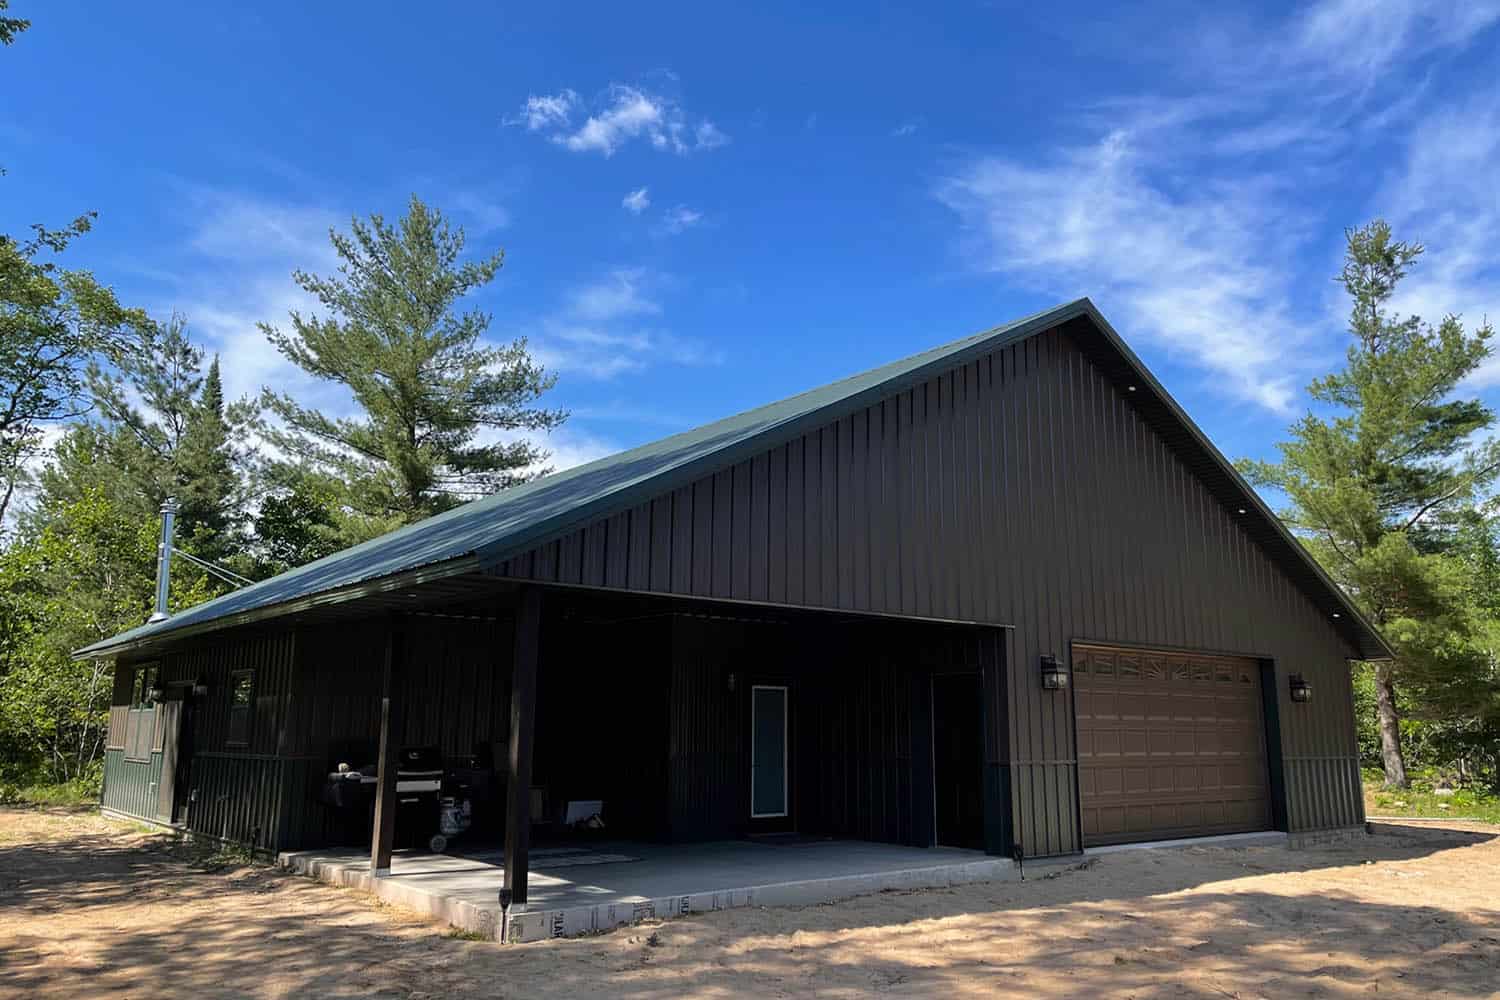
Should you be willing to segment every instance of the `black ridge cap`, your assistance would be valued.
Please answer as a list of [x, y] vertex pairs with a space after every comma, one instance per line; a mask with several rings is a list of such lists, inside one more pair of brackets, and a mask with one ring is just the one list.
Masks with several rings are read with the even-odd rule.
[[154, 644], [154, 640], [202, 633], [399, 588], [416, 577], [435, 578], [478, 569], [492, 573], [506, 560], [600, 518], [634, 507], [996, 350], [1085, 317], [1199, 449], [1272, 530], [1258, 533], [1256, 540], [1299, 561], [1304, 572], [1292, 576], [1326, 589], [1328, 599], [1318, 602], [1331, 616], [1335, 608], [1347, 615], [1343, 628], [1367, 659], [1391, 657], [1392, 650], [1133, 353], [1086, 297], [797, 395], [515, 487], [396, 530], [278, 576], [78, 650], [74, 657], [99, 656]]

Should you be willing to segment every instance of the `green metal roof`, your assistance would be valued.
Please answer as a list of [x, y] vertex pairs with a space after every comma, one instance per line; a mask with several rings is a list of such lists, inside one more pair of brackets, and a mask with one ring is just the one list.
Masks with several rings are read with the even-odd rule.
[[1228, 472], [1331, 593], [1329, 597], [1368, 633], [1360, 644], [1369, 656], [1386, 647], [1339, 591], [1165, 393], [1103, 319], [1088, 299], [1080, 299], [776, 402], [476, 500], [295, 569], [80, 649], [75, 656], [96, 656], [147, 645], [185, 630], [202, 631], [255, 618], [272, 617], [316, 595], [336, 596], [379, 580], [467, 559], [477, 568], [491, 567], [564, 532], [658, 496], [994, 350], [1081, 317], [1089, 318], [1169, 406], [1198, 442], [1209, 449], [1218, 468]]

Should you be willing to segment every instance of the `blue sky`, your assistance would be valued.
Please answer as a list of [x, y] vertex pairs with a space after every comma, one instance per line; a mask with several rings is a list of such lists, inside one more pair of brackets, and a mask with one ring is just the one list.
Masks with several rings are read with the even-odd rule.
[[[0, 232], [98, 210], [98, 228], [67, 255], [155, 314], [182, 311], [197, 337], [222, 355], [232, 394], [274, 383], [336, 410], [346, 401], [288, 369], [254, 327], [303, 304], [289, 271], [330, 269], [326, 230], [373, 211], [396, 217], [413, 191], [463, 224], [475, 253], [505, 247], [506, 267], [477, 303], [494, 313], [493, 338], [524, 336], [561, 377], [553, 398], [575, 415], [549, 443], [563, 466], [695, 425], [1087, 293], [1228, 455], [1265, 455], [1303, 405], [1302, 386], [1341, 358], [1345, 305], [1334, 283], [1345, 228], [1382, 214], [1430, 250], [1403, 303], [1426, 315], [1500, 316], [1500, 26], [1500, 4], [1323, 3], [1289, 8], [1057, 4], [1017, 11], [1002, 4], [669, 6], [445, 4], [102, 4], [14, 0], [10, 13], [36, 22], [0, 60]], [[1492, 402], [1500, 396], [1500, 362], [1473, 381]]]

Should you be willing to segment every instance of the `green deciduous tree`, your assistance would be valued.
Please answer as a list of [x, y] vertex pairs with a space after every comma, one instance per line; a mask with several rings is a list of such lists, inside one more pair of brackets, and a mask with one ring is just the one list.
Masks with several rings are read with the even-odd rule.
[[152, 325], [143, 312], [122, 307], [113, 293], [85, 271], [60, 269], [51, 258], [92, 227], [92, 212], [59, 231], [33, 225], [33, 235], [23, 241], [0, 235], [0, 523], [5, 517], [17, 488], [25, 477], [27, 462], [42, 448], [44, 427], [85, 414], [93, 403], [88, 390], [88, 371], [100, 355], [115, 356], [134, 334]]
[[[89, 773], [101, 756], [109, 697], [110, 669], [107, 660], [73, 661], [70, 651], [143, 623], [153, 604], [156, 524], [119, 511], [98, 488], [88, 489], [75, 501], [59, 506], [43, 529], [10, 545], [0, 556], [0, 772], [0, 781], [69, 781]], [[173, 567], [172, 603], [181, 608], [212, 596], [205, 576], [191, 566]]]
[[502, 264], [502, 254], [463, 262], [464, 233], [413, 196], [407, 213], [394, 227], [379, 216], [353, 221], [350, 234], [329, 233], [340, 263], [336, 277], [320, 277], [298, 270], [293, 279], [327, 310], [321, 317], [291, 313], [289, 333], [263, 323], [265, 334], [283, 355], [307, 373], [348, 389], [359, 413], [348, 417], [330, 417], [286, 394], [266, 390], [263, 400], [281, 424], [266, 427], [268, 442], [285, 457], [271, 465], [281, 483], [313, 479], [316, 493], [332, 495], [342, 507], [367, 520], [371, 532], [414, 521], [527, 478], [546, 454], [519, 433], [554, 428], [565, 414], [534, 405], [555, 380], [532, 358], [523, 339], [496, 348], [483, 342], [491, 317], [480, 310], [457, 311], [464, 296], [490, 283]]
[[1389, 304], [1398, 285], [1423, 253], [1422, 245], [1397, 241], [1384, 221], [1348, 232], [1346, 258], [1340, 281], [1352, 299], [1349, 328], [1353, 339], [1342, 370], [1314, 382], [1308, 391], [1322, 412], [1311, 412], [1291, 427], [1291, 440], [1280, 445], [1281, 461], [1241, 463], [1251, 482], [1281, 491], [1288, 500], [1283, 518], [1396, 648], [1396, 660], [1376, 663], [1373, 672], [1382, 760], [1388, 785], [1407, 785], [1401, 742], [1400, 704], [1431, 717], [1459, 711], [1472, 715], [1492, 711], [1496, 680], [1484, 613], [1475, 600], [1470, 570], [1455, 552], [1458, 523], [1500, 474], [1500, 444], [1479, 437], [1494, 422], [1494, 414], [1478, 400], [1455, 395], [1456, 388], [1490, 353], [1491, 328], [1486, 324], [1470, 331], [1452, 314], [1434, 326], [1418, 317], [1394, 315]]
[[251, 576], [268, 577], [329, 555], [341, 548], [343, 534], [332, 498], [311, 493], [309, 484], [303, 481], [287, 492], [269, 496], [262, 501], [254, 522], [255, 568]]

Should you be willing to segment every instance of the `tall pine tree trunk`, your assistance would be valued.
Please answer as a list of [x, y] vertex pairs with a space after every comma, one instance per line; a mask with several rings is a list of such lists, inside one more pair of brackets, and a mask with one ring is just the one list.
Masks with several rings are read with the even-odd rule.
[[1374, 673], [1381, 751], [1386, 787], [1401, 788], [1409, 787], [1400, 741], [1399, 720], [1396, 707], [1392, 664], [1387, 661], [1376, 663]]

